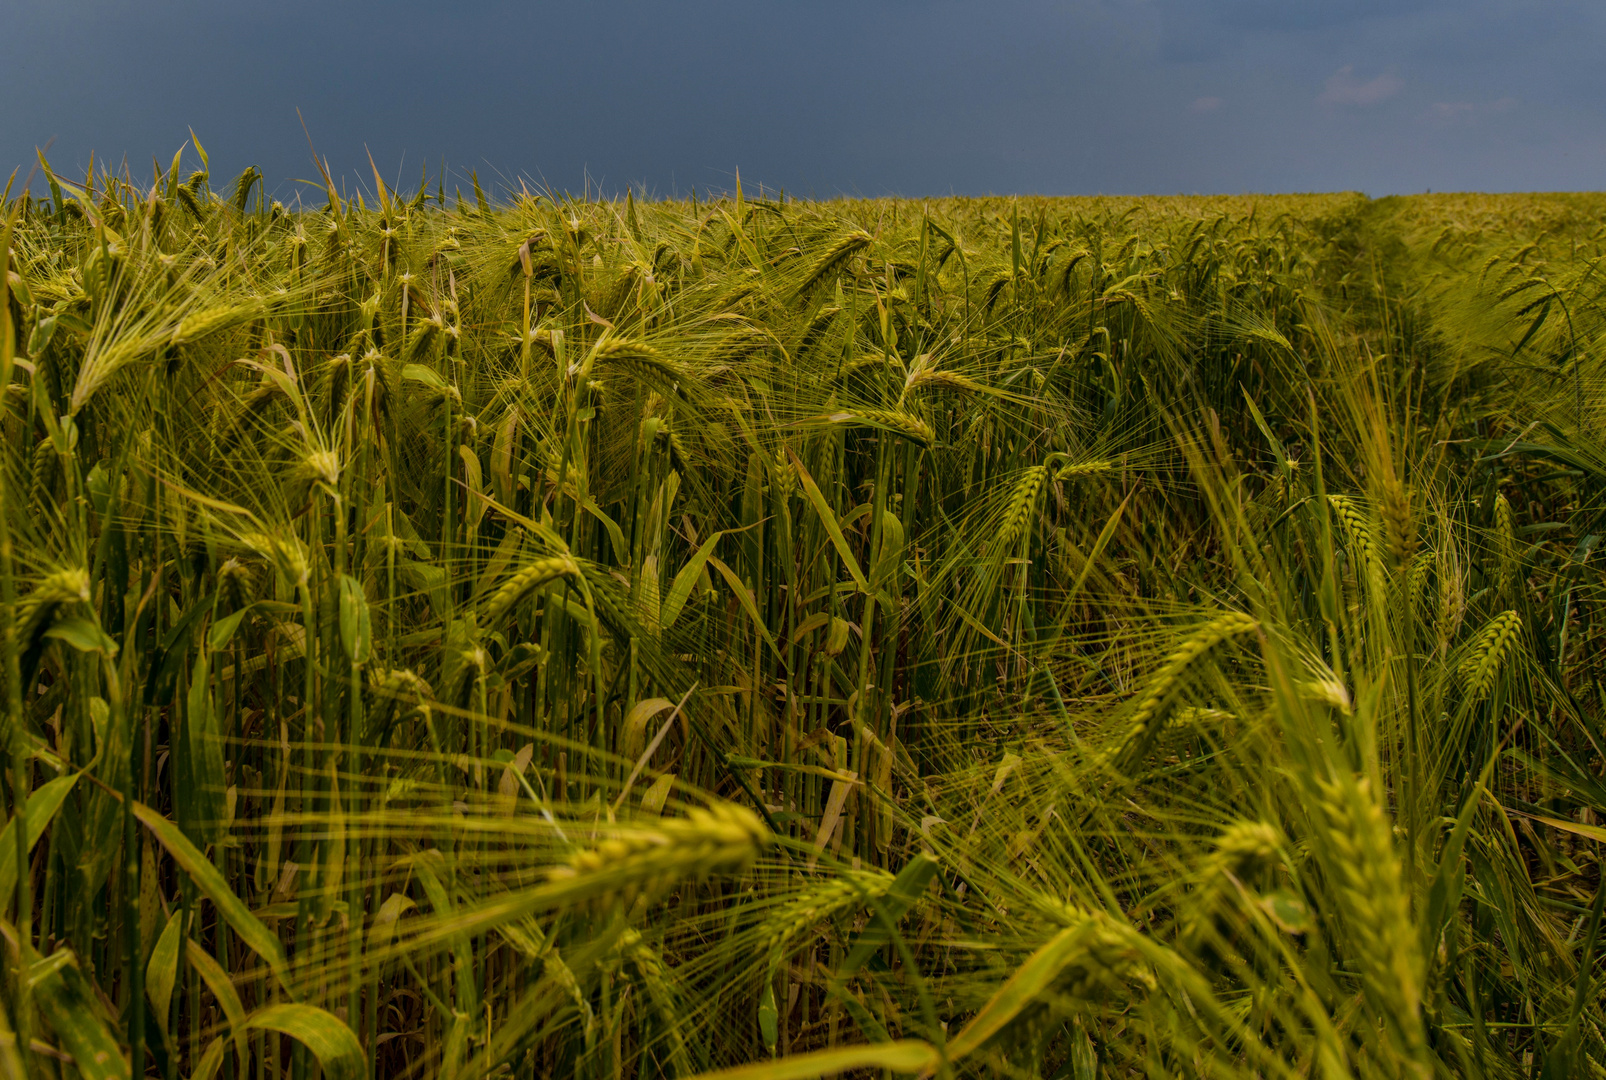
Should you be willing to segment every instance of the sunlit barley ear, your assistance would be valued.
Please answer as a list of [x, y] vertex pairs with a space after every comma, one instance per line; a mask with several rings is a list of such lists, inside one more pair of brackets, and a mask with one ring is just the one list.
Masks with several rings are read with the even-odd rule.
[[1346, 925], [1347, 940], [1362, 977], [1362, 987], [1399, 1052], [1409, 1061], [1419, 1061], [1425, 1051], [1421, 1011], [1421, 959], [1388, 820], [1371, 795], [1368, 780], [1343, 777], [1330, 781], [1317, 781], [1326, 857]]
[[1201, 870], [1201, 880], [1179, 936], [1180, 942], [1191, 948], [1198, 948], [1210, 938], [1222, 934], [1216, 922], [1231, 904], [1239, 889], [1255, 890], [1267, 871], [1280, 864], [1283, 839], [1273, 826], [1261, 821], [1239, 821], [1231, 824], [1217, 837], [1214, 849]]
[[817, 288], [827, 283], [843, 270], [852, 258], [871, 244], [874, 238], [862, 230], [856, 230], [840, 238], [825, 250], [794, 291], [799, 298], [807, 296]]
[[506, 579], [484, 604], [480, 614], [484, 626], [495, 626], [523, 599], [542, 586], [558, 579], [578, 575], [579, 570], [573, 559], [567, 556], [554, 556], [536, 560], [521, 567]]
[[1228, 611], [1197, 629], [1170, 654], [1142, 692], [1129, 719], [1130, 731], [1124, 740], [1101, 756], [1100, 760], [1122, 774], [1128, 772], [1149, 748], [1190, 668], [1202, 656], [1225, 641], [1257, 631], [1260, 623], [1249, 615]]
[[219, 331], [241, 325], [262, 315], [266, 307], [261, 300], [252, 299], [241, 302], [230, 303], [204, 308], [184, 317], [173, 330], [170, 344], [181, 345], [196, 341]]
[[64, 609], [91, 600], [89, 573], [81, 568], [70, 568], [52, 572], [42, 577], [18, 604], [18, 637], [26, 647], [47, 631]]
[[925, 421], [911, 414], [890, 410], [858, 409], [831, 414], [828, 418], [833, 422], [859, 423], [896, 433], [919, 445], [929, 447], [936, 442], [935, 432]]
[[1494, 539], [1496, 575], [1499, 586], [1509, 597], [1516, 583], [1518, 570], [1518, 554], [1513, 513], [1510, 503], [1503, 494], [1497, 494], [1494, 505]]
[[1039, 465], [1027, 469], [1016, 483], [1007, 504], [997, 535], [997, 541], [1000, 550], [1007, 551], [1012, 550], [1012, 544], [1020, 537], [1036, 507], [1038, 498], [1048, 479], [1049, 470], [1047, 466]]
[[572, 903], [583, 898], [594, 902], [619, 902], [627, 907], [639, 896], [654, 898], [681, 880], [702, 878], [714, 873], [735, 873], [747, 868], [772, 839], [767, 829], [752, 811], [730, 804], [718, 804], [705, 808], [694, 808], [683, 818], [664, 818], [652, 826], [630, 828], [597, 845], [573, 854], [565, 864], [549, 871], [550, 880], [573, 892]]
[[220, 603], [225, 612], [232, 612], [242, 610], [254, 600], [254, 585], [252, 571], [237, 558], [229, 558], [218, 568], [217, 577]]
[[894, 881], [891, 874], [862, 871], [849, 871], [797, 893], [790, 901], [767, 912], [763, 924], [763, 933], [767, 948], [773, 951], [782, 950], [796, 938], [847, 910], [884, 897]]
[[1493, 617], [1467, 644], [1465, 655], [1457, 668], [1469, 700], [1479, 700], [1488, 695], [1503, 664], [1522, 628], [1522, 620], [1516, 612], [1507, 610]]
[[1358, 503], [1352, 497], [1337, 495], [1327, 497], [1338, 521], [1345, 545], [1349, 549], [1361, 575], [1369, 584], [1380, 588], [1382, 568], [1381, 553], [1374, 539], [1371, 524]]
[[1417, 550], [1419, 543], [1409, 492], [1391, 473], [1385, 477], [1380, 512], [1384, 527], [1387, 549], [1396, 568], [1409, 568]]

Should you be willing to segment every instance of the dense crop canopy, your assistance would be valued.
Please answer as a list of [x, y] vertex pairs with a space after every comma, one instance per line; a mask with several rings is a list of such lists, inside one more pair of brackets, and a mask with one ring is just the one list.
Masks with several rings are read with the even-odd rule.
[[0, 596], [7, 829], [0, 837], [1, 1071], [109, 1076], [577, 1076], [905, 1074], [1032, 1076], [1581, 1076], [1601, 1073], [1602, 650], [1602, 199], [1587, 197], [1023, 199], [852, 202], [579, 200], [520, 192], [503, 206], [388, 190], [286, 212], [247, 174], [221, 191], [175, 168], [145, 187], [104, 174], [5, 202], [0, 335]]

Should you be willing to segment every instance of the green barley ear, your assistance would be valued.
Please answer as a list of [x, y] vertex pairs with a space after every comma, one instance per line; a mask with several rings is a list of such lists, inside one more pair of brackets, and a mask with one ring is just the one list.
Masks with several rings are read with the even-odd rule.
[[976, 380], [964, 375], [952, 372], [939, 370], [919, 370], [911, 373], [905, 388], [906, 393], [913, 393], [919, 390], [945, 390], [963, 393], [976, 393], [984, 390], [983, 385]]
[[1408, 567], [1420, 545], [1414, 520], [1409, 491], [1390, 473], [1385, 477], [1380, 510], [1388, 551], [1396, 567]]
[[487, 601], [481, 611], [481, 623], [487, 627], [495, 627], [517, 603], [542, 586], [560, 578], [578, 576], [579, 570], [573, 559], [565, 555], [538, 559], [526, 565], [509, 577]]
[[664, 391], [685, 396], [683, 386], [688, 376], [674, 363], [646, 343], [630, 339], [616, 337], [599, 343], [591, 353], [589, 365], [619, 368]]
[[1130, 720], [1129, 733], [1117, 747], [1103, 755], [1102, 760], [1124, 775], [1147, 752], [1162, 726], [1188, 671], [1198, 659], [1223, 642], [1257, 631], [1261, 625], [1253, 617], [1237, 612], [1227, 612], [1205, 624], [1183, 641], [1167, 658], [1140, 698]]
[[1233, 713], [1216, 708], [1189, 706], [1173, 710], [1167, 725], [1179, 729], [1188, 728], [1208, 731], [1217, 730], [1235, 718]]
[[95, 393], [116, 374], [133, 364], [149, 357], [171, 342], [171, 332], [138, 333], [130, 331], [87, 353], [78, 375], [69, 404], [68, 414], [77, 414]]
[[767, 915], [764, 922], [764, 948], [772, 954], [771, 967], [776, 967], [784, 956], [787, 946], [803, 934], [848, 910], [885, 896], [894, 882], [894, 876], [883, 871], [850, 871], [800, 892]]
[[1094, 459], [1085, 461], [1069, 463], [1059, 468], [1054, 475], [1055, 480], [1071, 479], [1077, 477], [1099, 475], [1111, 472], [1115, 467], [1114, 463], [1101, 459]]
[[65, 607], [81, 602], [86, 603], [91, 599], [90, 577], [82, 568], [72, 568], [47, 574], [19, 603], [19, 635], [25, 646], [46, 632]]
[[1412, 563], [1407, 581], [1407, 595], [1413, 611], [1420, 623], [1430, 622], [1432, 613], [1427, 608], [1427, 589], [1436, 569], [1434, 559], [1425, 558]]
[[1374, 540], [1371, 525], [1361, 507], [1350, 496], [1330, 495], [1328, 501], [1339, 523], [1346, 547], [1350, 549], [1356, 562], [1369, 568], [1380, 567], [1379, 550]]
[[1226, 872], [1238, 877], [1252, 876], [1269, 867], [1278, 857], [1281, 838], [1275, 827], [1260, 821], [1238, 821], [1230, 825], [1218, 836], [1212, 862], [1218, 872]]
[[284, 489], [286, 501], [292, 510], [298, 510], [306, 505], [314, 490], [320, 486], [333, 490], [338, 487], [341, 465], [338, 455], [332, 451], [309, 451], [293, 464], [285, 476]]
[[1437, 610], [1435, 616], [1438, 637], [1441, 649], [1447, 649], [1462, 625], [1466, 612], [1466, 599], [1461, 568], [1447, 559], [1437, 568], [1438, 586]]
[[120, 245], [108, 244], [104, 249], [98, 245], [92, 246], [86, 254], [81, 270], [84, 288], [88, 295], [97, 299], [104, 297], [124, 264]]
[[753, 811], [727, 803], [691, 810], [685, 818], [665, 819], [651, 827], [623, 830], [594, 847], [574, 854], [565, 865], [550, 870], [549, 879], [554, 885], [564, 885], [570, 903], [606, 897], [629, 907], [638, 896], [655, 897], [681, 880], [702, 878], [714, 873], [738, 873], [749, 867], [772, 837]]
[[241, 534], [239, 538], [242, 544], [270, 562], [292, 587], [306, 584], [310, 575], [309, 553], [305, 545], [295, 536], [282, 536], [251, 532]]
[[644, 270], [640, 265], [632, 263], [625, 266], [616, 278], [598, 293], [597, 311], [605, 318], [617, 318], [622, 315], [626, 304], [644, 275]]
[[855, 230], [834, 242], [819, 258], [795, 291], [794, 296], [799, 299], [805, 298], [818, 288], [835, 279], [853, 256], [873, 242], [873, 237], [862, 230]]
[[833, 413], [825, 419], [835, 423], [857, 423], [900, 435], [923, 447], [931, 447], [936, 441], [935, 431], [926, 422], [910, 414], [893, 410], [861, 409]]
[[404, 359], [410, 363], [427, 359], [432, 347], [445, 328], [443, 319], [438, 315], [433, 314], [420, 320], [408, 336], [404, 350]]
[[[1381, 596], [1384, 586], [1384, 566], [1381, 549], [1375, 540], [1371, 523], [1360, 504], [1351, 497], [1339, 495], [1328, 496], [1328, 501], [1338, 521], [1344, 544], [1358, 580], [1362, 582], [1369, 595]], [[1404, 554], [1406, 547], [1402, 531], [1399, 551]], [[1393, 527], [1400, 527], [1400, 522], [1396, 521]]]
[[944, 1055], [950, 1063], [966, 1058], [1001, 1033], [1035, 1032], [1047, 1018], [1056, 1018], [1064, 1007], [1076, 1008], [1097, 1002], [1130, 1002], [1139, 987], [1151, 989], [1158, 983], [1133, 931], [1100, 912], [1085, 913], [1068, 905], [1061, 905], [1059, 920], [1065, 927], [1029, 956], [991, 998], [946, 1044]]
[[205, 214], [200, 201], [206, 194], [207, 173], [198, 170], [184, 183], [177, 186], [176, 193], [183, 208], [198, 222], [204, 220]]
[[219, 590], [220, 604], [225, 612], [232, 612], [242, 610], [254, 600], [254, 585], [250, 569], [237, 558], [231, 557], [219, 567], [216, 575]]
[[50, 573], [40, 580], [29, 594], [17, 603], [16, 620], [16, 637], [22, 688], [32, 686], [43, 657], [48, 634], [62, 619], [90, 601], [92, 594], [89, 574], [80, 567]]
[[1516, 580], [1518, 555], [1515, 535], [1514, 516], [1510, 503], [1502, 493], [1495, 498], [1494, 511], [1494, 543], [1497, 572], [1496, 576], [1499, 587], [1509, 593]]
[[247, 301], [211, 306], [200, 310], [183, 318], [173, 332], [170, 340], [173, 345], [180, 345], [189, 343], [216, 332], [241, 325], [261, 316], [266, 307], [260, 300], [252, 299]]
[[263, 174], [254, 164], [242, 172], [235, 182], [232, 203], [237, 213], [244, 213], [253, 188], [263, 180]]
[[430, 685], [412, 671], [403, 669], [386, 671], [372, 677], [367, 687], [369, 702], [366, 707], [366, 722], [365, 741], [373, 745], [383, 745], [387, 735], [395, 724], [411, 715], [427, 716], [435, 697]]
[[618, 953], [627, 960], [648, 1003], [657, 1015], [670, 1063], [676, 1074], [689, 1076], [692, 1072], [691, 1059], [686, 1046], [680, 997], [672, 981], [669, 968], [658, 951], [650, 947], [636, 930], [628, 929], [622, 934], [616, 947]]
[[1467, 647], [1467, 654], [1457, 668], [1470, 701], [1480, 700], [1489, 693], [1506, 656], [1522, 627], [1522, 620], [1515, 611], [1507, 610], [1493, 617], [1475, 636]]
[[1049, 466], [1041, 465], [1027, 468], [1016, 483], [1013, 489], [997, 534], [998, 551], [1009, 552], [1014, 542], [1019, 539], [1036, 510], [1037, 502], [1049, 476]]
[[794, 351], [794, 355], [802, 355], [813, 347], [841, 312], [841, 308], [834, 305], [825, 305], [807, 323]]
[[773, 494], [780, 503], [784, 504], [796, 493], [798, 482], [796, 471], [784, 450], [777, 450], [773, 460], [769, 464], [770, 481]]
[[34, 447], [31, 457], [30, 482], [28, 500], [30, 512], [36, 515], [43, 513], [54, 499], [56, 480], [60, 473], [59, 456], [52, 441], [46, 438], [40, 440]]
[[1325, 861], [1347, 929], [1351, 955], [1359, 967], [1363, 991], [1396, 1051], [1408, 1060], [1420, 1064], [1427, 1054], [1421, 1011], [1421, 958], [1401, 875], [1400, 862], [1392, 844], [1390, 823], [1370, 792], [1369, 781], [1346, 776], [1332, 781], [1317, 781], [1318, 811], [1323, 828]]
[[1233, 893], [1241, 883], [1250, 888], [1280, 861], [1281, 836], [1273, 826], [1261, 821], [1237, 821], [1229, 825], [1217, 838], [1215, 847], [1203, 866], [1199, 886], [1186, 910], [1179, 939], [1193, 949], [1200, 947], [1214, 934], [1219, 934], [1218, 920], [1225, 912]]

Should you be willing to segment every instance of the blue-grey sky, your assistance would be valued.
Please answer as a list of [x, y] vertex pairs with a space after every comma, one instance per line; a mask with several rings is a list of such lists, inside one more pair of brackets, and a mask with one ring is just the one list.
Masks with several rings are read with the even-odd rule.
[[258, 164], [275, 196], [288, 200], [314, 171], [298, 108], [318, 150], [350, 184], [361, 183], [369, 151], [389, 181], [415, 187], [421, 169], [477, 172], [494, 189], [525, 179], [560, 189], [677, 191], [763, 184], [797, 194], [1170, 193], [1357, 189], [1377, 194], [1431, 190], [1579, 190], [1606, 186], [1606, 4], [1592, 0], [684, 0], [539, 3], [534, 0], [270, 0], [0, 0], [0, 163], [26, 166], [44, 143], [57, 170], [81, 173], [92, 152], [149, 176], [153, 156], [167, 164], [193, 128], [210, 153], [215, 182]]

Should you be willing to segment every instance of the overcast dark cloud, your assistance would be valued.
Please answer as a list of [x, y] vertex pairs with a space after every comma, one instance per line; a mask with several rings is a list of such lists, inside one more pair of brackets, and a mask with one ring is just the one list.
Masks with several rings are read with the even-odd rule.
[[298, 108], [318, 150], [348, 183], [360, 184], [369, 151], [389, 179], [412, 187], [423, 167], [515, 186], [520, 178], [562, 189], [643, 187], [655, 193], [729, 187], [735, 177], [800, 194], [1157, 193], [1360, 189], [1372, 194], [1426, 190], [1574, 190], [1606, 187], [1606, 6], [1594, 0], [880, 0], [604, 2], [278, 0], [258, 5], [172, 0], [5, 0], [0, 18], [0, 163], [26, 166], [44, 143], [59, 170], [81, 172], [92, 152], [148, 176], [153, 156], [167, 162], [195, 128], [221, 177], [256, 163], [281, 199], [314, 171]]

